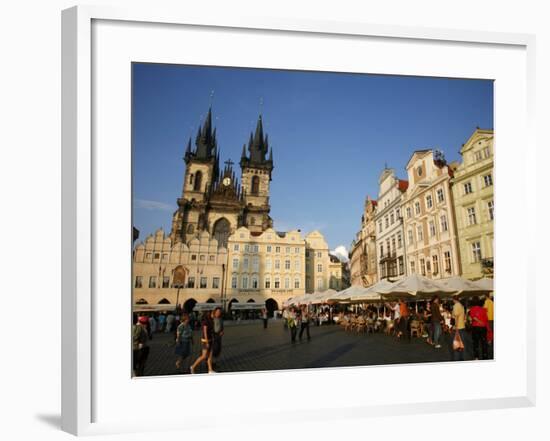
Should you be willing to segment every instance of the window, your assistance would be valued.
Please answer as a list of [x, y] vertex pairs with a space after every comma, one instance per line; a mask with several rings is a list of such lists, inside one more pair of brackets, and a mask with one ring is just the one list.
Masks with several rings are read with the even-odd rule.
[[192, 256], [191, 254], [191, 259], [192, 261], [196, 261], [197, 259], [197, 255], [193, 254]]
[[252, 289], [258, 289], [258, 280], [257, 276], [253, 276], [251, 281], [252, 287]]
[[259, 191], [260, 180], [258, 176], [253, 176], [251, 182], [251, 194], [254, 195], [258, 195]]
[[412, 214], [412, 212], [411, 207], [407, 207], [406, 210], [406, 212], [407, 218], [411, 218]]
[[272, 247], [273, 246], [269, 245], [267, 247], [267, 252], [270, 253], [272, 252]]
[[274, 287], [275, 289], [279, 289], [280, 287], [280, 281], [279, 277], [275, 277], [274, 282]]
[[420, 262], [421, 273], [424, 277], [426, 274], [426, 270], [425, 259], [421, 257]]
[[429, 194], [426, 198], [426, 204], [428, 209], [431, 209], [433, 205], [433, 202], [431, 194], [430, 196]]
[[237, 276], [232, 276], [231, 284], [231, 288], [233, 289], [237, 289]]
[[389, 255], [391, 251], [390, 244], [390, 239], [386, 239], [386, 246], [387, 252]]
[[487, 202], [488, 213], [489, 215], [489, 220], [494, 220], [494, 202], [495, 201], [491, 200]]
[[385, 222], [385, 228], [388, 228], [389, 226], [389, 220], [388, 216], [385, 216], [384, 220]]
[[291, 266], [291, 261], [289, 260], [285, 260], [285, 270], [290, 270]]
[[395, 254], [396, 246], [396, 241], [395, 236], [392, 236], [391, 242], [392, 246], [392, 250]]
[[275, 269], [278, 270], [280, 269], [280, 261], [281, 260], [277, 259], [275, 261]]
[[422, 226], [418, 226], [417, 229], [417, 241], [419, 242], [423, 241], [423, 230]]
[[190, 288], [194, 288], [195, 286], [195, 277], [193, 276], [191, 277], [189, 277], [188, 280], [187, 287]]
[[248, 257], [245, 257], [243, 260], [243, 268], [244, 270], [248, 270], [249, 261]]
[[276, 253], [280, 253], [280, 246], [276, 246], [275, 251]]
[[429, 258], [426, 261], [426, 269], [428, 274], [431, 273], [431, 262]]
[[270, 276], [266, 276], [265, 279], [265, 287], [266, 289], [270, 289], [271, 287], [271, 283]]
[[467, 212], [469, 225], [475, 225], [477, 222], [476, 218], [475, 207], [469, 207], [468, 209], [467, 207]]
[[286, 277], [284, 281], [284, 288], [286, 289], [290, 289], [290, 278]]
[[414, 261], [410, 261], [410, 268], [411, 274], [414, 274], [415, 272], [415, 263]]
[[317, 252], [317, 258], [322, 258], [322, 252], [318, 251], [320, 252]]
[[250, 252], [250, 246], [251, 245], [247, 244], [245, 246], [245, 252]]
[[259, 258], [258, 256], [254, 256], [252, 260], [252, 270], [257, 272], [258, 270], [259, 272]]
[[155, 260], [159, 260], [160, 256], [160, 253], [154, 253], [154, 258]]
[[145, 256], [147, 260], [151, 259], [152, 257], [152, 253], [146, 253], [146, 256]]
[[400, 209], [398, 207], [396, 210], [396, 220], [399, 220], [401, 217]]
[[162, 288], [169, 288], [170, 281], [170, 277], [168, 276], [163, 276], [162, 283]]
[[201, 277], [200, 280], [200, 289], [206, 289], [207, 287], [207, 277]]
[[254, 253], [258, 253], [259, 249], [259, 246], [257, 245], [253, 245], [252, 250]]
[[318, 264], [317, 267], [317, 272], [322, 272], [323, 270], [323, 266], [322, 264]]
[[215, 259], [215, 255], [210, 255], [209, 258], [209, 259], [212, 263]]
[[272, 267], [272, 264], [271, 259], [266, 259], [266, 269], [267, 271], [271, 271]]
[[470, 194], [473, 192], [471, 182], [469, 182], [464, 184], [464, 193], [465, 195]]
[[490, 149], [489, 147], [485, 147], [483, 150], [484, 156], [485, 158], [489, 158], [491, 155]]
[[413, 244], [413, 232], [412, 230], [408, 230], [408, 243], [409, 245]]
[[433, 268], [433, 274], [436, 275], [439, 273], [439, 263], [437, 254], [432, 256]]
[[323, 280], [322, 278], [318, 278], [317, 281], [317, 289], [319, 290], [323, 290]]
[[402, 237], [401, 233], [398, 233], [397, 238], [397, 244], [398, 248], [402, 248]]
[[156, 288], [156, 276], [151, 276], [149, 279], [149, 288]]
[[490, 174], [483, 176], [483, 178], [485, 187], [488, 187], [493, 185], [492, 174]]
[[135, 281], [135, 288], [142, 288], [143, 284], [143, 276], [136, 276]]
[[205, 255], [200, 255], [199, 259], [200, 261], [204, 261], [206, 257]]
[[436, 229], [434, 221], [429, 221], [429, 224], [430, 236], [433, 237], [436, 235]]
[[295, 271], [300, 271], [300, 260], [296, 259], [295, 262], [295, 263], [294, 267]]
[[444, 192], [441, 188], [437, 190], [437, 199], [439, 203], [443, 202], [444, 200]]
[[234, 258], [233, 260], [233, 264], [232, 266], [234, 270], [238, 269], [239, 265], [239, 260], [238, 258]]
[[476, 152], [475, 153], [475, 160], [477, 161], [481, 161], [482, 159], [482, 151], [478, 151]]
[[441, 231], [444, 232], [448, 231], [448, 227], [446, 215], [442, 215], [440, 218], [441, 227]]
[[400, 256], [398, 259], [399, 271], [399, 275], [403, 275], [404, 273], [404, 260], [403, 256]]
[[384, 247], [382, 243], [380, 245], [380, 257], [382, 258], [384, 255]]
[[472, 254], [472, 263], [475, 263], [480, 262], [481, 258], [481, 251], [480, 242], [474, 242], [471, 244]]
[[395, 221], [394, 215], [393, 211], [390, 215], [390, 224], [393, 225]]
[[163, 253], [162, 255], [162, 259], [163, 261], [167, 261], [168, 259], [168, 255], [167, 253]]
[[286, 250], [285, 250], [287, 254], [290, 254], [291, 250], [291, 248], [290, 247], [286, 247]]
[[300, 250], [300, 248], [296, 247], [295, 249], [295, 253], [298, 254], [299, 254]]
[[421, 209], [420, 208], [420, 204], [417, 200], [414, 205], [415, 207], [415, 214], [420, 214]]
[[300, 280], [299, 278], [295, 278], [294, 281], [294, 287], [295, 289], [299, 289], [300, 287]]
[[234, 251], [238, 252], [239, 250], [239, 244], [234, 244], [234, 248], [233, 246]]
[[378, 226], [378, 231], [381, 232], [382, 232], [382, 223], [383, 222], [379, 221]]
[[447, 273], [451, 273], [451, 255], [450, 251], [447, 251], [445, 252], [444, 253], [445, 270]]
[[243, 289], [248, 289], [248, 276], [244, 275], [246, 276], [242, 276], [241, 283], [242, 290]]
[[201, 171], [197, 171], [195, 175], [193, 189], [195, 191], [200, 191], [201, 189], [202, 173]]
[[212, 288], [214, 289], [218, 289], [219, 287], [220, 278], [218, 277], [213, 277], [212, 282]]

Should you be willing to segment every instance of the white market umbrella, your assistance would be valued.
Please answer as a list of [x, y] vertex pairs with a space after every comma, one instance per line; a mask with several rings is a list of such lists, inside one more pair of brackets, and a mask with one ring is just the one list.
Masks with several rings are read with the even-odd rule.
[[368, 302], [372, 302], [381, 301], [381, 295], [376, 292], [364, 287], [355, 285], [351, 287], [346, 290], [345, 296], [349, 296], [350, 302], [355, 303]]
[[413, 274], [402, 279], [392, 284], [392, 286], [385, 289], [379, 289], [378, 292], [383, 295], [384, 298], [401, 298], [414, 297], [414, 298], [427, 297], [436, 294], [451, 294], [456, 293], [456, 291], [442, 286], [427, 278], [417, 274]]
[[328, 299], [336, 293], [336, 291], [332, 289], [328, 289], [328, 290], [313, 293], [310, 297], [309, 299], [311, 304], [317, 305], [327, 303]]
[[455, 291], [457, 293], [463, 295], [481, 295], [486, 294], [490, 291], [483, 288], [478, 284], [462, 277], [458, 276], [448, 278], [440, 279], [435, 282], [444, 288]]
[[490, 292], [494, 291], [493, 286], [493, 279], [487, 278], [483, 278], [472, 283], [476, 284], [479, 288]]

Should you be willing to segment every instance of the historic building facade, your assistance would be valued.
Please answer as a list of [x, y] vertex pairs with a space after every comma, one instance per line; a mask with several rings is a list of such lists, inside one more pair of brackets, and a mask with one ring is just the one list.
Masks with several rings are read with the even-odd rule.
[[393, 169], [384, 168], [379, 180], [379, 186], [378, 205], [374, 221], [376, 228], [376, 247], [378, 259], [378, 274], [380, 280], [387, 279], [391, 281], [395, 281], [403, 277], [406, 273], [406, 264], [404, 240], [404, 232], [401, 208], [403, 200], [403, 195], [407, 189], [409, 182], [397, 178]]
[[378, 270], [376, 246], [376, 227], [375, 220], [377, 205], [377, 201], [367, 196], [364, 206], [364, 211], [361, 220], [361, 230], [356, 234], [356, 238], [352, 243], [350, 249], [350, 260], [349, 264], [350, 278], [351, 285], [357, 285], [367, 287], [375, 284], [378, 280]]
[[227, 281], [224, 299], [229, 305], [233, 302], [245, 303], [249, 301], [260, 302], [266, 301], [266, 306], [273, 311], [280, 308], [284, 300], [305, 293], [306, 269], [305, 257], [306, 253], [306, 243], [297, 230], [282, 233], [269, 228], [265, 231], [261, 232], [252, 231], [245, 227], [241, 227], [230, 236], [228, 242], [228, 262]]
[[190, 139], [184, 157], [185, 164], [184, 183], [172, 220], [171, 232], [167, 235], [160, 229], [133, 248], [133, 303], [166, 304], [179, 304], [190, 311], [196, 302], [215, 302], [230, 306], [231, 302], [264, 301], [269, 310], [279, 309], [283, 301], [295, 295], [328, 289], [331, 282], [341, 284], [342, 271], [336, 271], [336, 264], [330, 260], [327, 244], [321, 232], [315, 231], [303, 238], [299, 230], [276, 232], [273, 228], [269, 198], [273, 167], [273, 151], [263, 130], [263, 121], [260, 115], [255, 131], [243, 147], [240, 163], [241, 177], [239, 182], [233, 168], [234, 163], [228, 159], [221, 168], [216, 130], [212, 125], [212, 113], [210, 109], [196, 136], [193, 148]]
[[453, 186], [453, 196], [462, 271], [465, 278], [476, 279], [493, 275], [494, 206], [493, 145], [494, 134], [493, 130], [485, 130], [477, 128], [460, 151], [464, 162], [454, 171]]
[[451, 180], [453, 176], [454, 166], [447, 164], [441, 153], [431, 150], [416, 150], [406, 166], [409, 184], [403, 198], [401, 212], [404, 219], [404, 226], [407, 268], [407, 274], [419, 273], [430, 278], [444, 278], [461, 274], [453, 201], [451, 189]]

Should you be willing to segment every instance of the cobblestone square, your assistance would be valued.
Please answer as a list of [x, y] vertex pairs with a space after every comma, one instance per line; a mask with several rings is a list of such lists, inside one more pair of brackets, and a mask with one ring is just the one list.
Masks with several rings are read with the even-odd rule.
[[[341, 327], [334, 325], [310, 326], [311, 340], [307, 341], [305, 334], [303, 340], [292, 344], [290, 340], [290, 332], [284, 328], [281, 320], [270, 320], [266, 330], [260, 322], [237, 324], [233, 322], [226, 323], [222, 352], [215, 366], [216, 372], [235, 372], [311, 368], [380, 365], [404, 363], [439, 362], [452, 361], [451, 336], [446, 333], [442, 338], [442, 346], [439, 350], [427, 344], [424, 338], [412, 338], [410, 342], [380, 333], [369, 334], [344, 331]], [[184, 374], [189, 374], [189, 366], [200, 353], [199, 331], [195, 331], [192, 355], [185, 360], [182, 372], [175, 369], [174, 338], [172, 334], [156, 333], [150, 343], [150, 353], [145, 370], [145, 376]], [[472, 360], [471, 341], [467, 336], [465, 360]], [[206, 373], [206, 367], [204, 363], [196, 373]]]

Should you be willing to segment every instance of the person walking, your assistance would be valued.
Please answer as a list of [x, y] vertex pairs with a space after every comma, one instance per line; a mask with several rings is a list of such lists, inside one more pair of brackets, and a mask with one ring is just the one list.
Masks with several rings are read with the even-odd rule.
[[149, 316], [149, 323], [150, 327], [151, 337], [156, 333], [157, 329], [157, 321], [154, 315], [153, 314], [150, 318]]
[[164, 332], [167, 333], [171, 333], [175, 318], [173, 313], [171, 312], [169, 312], [166, 318], [166, 327]]
[[439, 343], [442, 331], [441, 323], [443, 319], [441, 314], [439, 298], [437, 295], [432, 298], [431, 305], [431, 322], [433, 333], [433, 344], [436, 349], [442, 348], [441, 347], [440, 343]]
[[183, 361], [190, 355], [192, 346], [193, 334], [193, 330], [190, 325], [190, 320], [188, 314], [184, 313], [182, 316], [181, 321], [176, 331], [176, 345], [175, 349], [176, 361], [176, 369], [181, 369], [183, 365]]
[[161, 312], [158, 317], [158, 330], [159, 332], [163, 332], [165, 328], [166, 320], [166, 316], [164, 312]]
[[464, 353], [466, 348], [465, 343], [465, 312], [464, 307], [461, 303], [457, 294], [453, 297], [453, 301], [452, 318], [454, 319], [455, 329], [455, 334], [453, 340], [453, 361], [464, 361]]
[[294, 308], [291, 308], [288, 313], [287, 316], [287, 324], [290, 331], [291, 341], [291, 343], [295, 343], [296, 339], [298, 320], [297, 314]]
[[307, 305], [302, 307], [301, 318], [301, 323], [299, 337], [300, 342], [302, 339], [303, 333], [305, 329], [306, 332], [307, 340], [310, 341], [311, 339], [309, 326], [310, 318], [308, 309]]
[[268, 319], [268, 313], [266, 309], [267, 308], [263, 308], [261, 312], [261, 317], [263, 321], [263, 328], [266, 329], [267, 329]]
[[285, 330], [288, 329], [288, 322], [289, 312], [288, 308], [284, 308], [282, 314], [283, 322], [283, 326]]
[[213, 358], [212, 366], [214, 366], [214, 361], [218, 359], [221, 353], [222, 347], [222, 338], [224, 334], [224, 325], [222, 315], [222, 311], [220, 307], [216, 307], [213, 313], [213, 323], [212, 346], [212, 360]]
[[[483, 307], [480, 298], [474, 297], [472, 306], [469, 311], [469, 315], [471, 319], [471, 323], [473, 347], [473, 353], [474, 359], [479, 360], [480, 356], [484, 360], [488, 358], [487, 332], [488, 322], [487, 310]], [[481, 347], [481, 355], [480, 352], [480, 345]]]
[[400, 318], [399, 327], [399, 333], [398, 337], [407, 336], [410, 342], [411, 338], [409, 327], [409, 317], [410, 313], [407, 305], [404, 300], [400, 300], [399, 303]]
[[214, 326], [210, 310], [203, 313], [203, 318], [201, 324], [201, 354], [190, 367], [190, 373], [193, 374], [195, 373], [196, 369], [202, 362], [206, 361], [208, 370], [208, 373], [215, 373], [212, 364], [212, 351], [213, 329]]
[[147, 330], [148, 317], [144, 316], [140, 316], [137, 321], [133, 326], [132, 331], [133, 364], [134, 376], [144, 376], [145, 365], [149, 354], [149, 345], [148, 347], [149, 334]]

